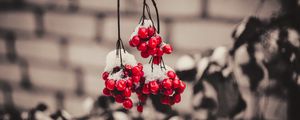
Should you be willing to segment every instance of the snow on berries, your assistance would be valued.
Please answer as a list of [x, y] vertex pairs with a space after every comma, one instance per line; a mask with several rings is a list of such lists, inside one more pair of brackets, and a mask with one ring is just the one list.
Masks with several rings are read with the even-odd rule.
[[156, 65], [147, 64], [143, 66], [144, 68], [144, 81], [141, 81], [139, 86], [138, 87], [136, 92], [139, 100], [140, 105], [139, 103], [137, 110], [142, 113], [142, 108], [144, 107], [140, 106], [145, 102], [149, 95], [154, 95], [161, 98], [160, 99], [161, 104], [170, 105], [170, 106], [180, 102], [181, 100], [181, 95], [186, 87], [186, 84], [178, 78], [174, 70], [167, 66], [166, 67], [165, 65], [166, 69], [161, 68], [161, 66], [157, 65]]
[[143, 24], [142, 25], [142, 20], [141, 23], [136, 27], [135, 31], [131, 35], [129, 43], [131, 47], [135, 47], [141, 52], [140, 55], [144, 58], [148, 58], [149, 56], [160, 57], [164, 55], [165, 54], [171, 54], [173, 50], [172, 46], [163, 42], [161, 36], [157, 33], [155, 28], [152, 23], [151, 20], [144, 19]]
[[114, 50], [107, 55], [106, 60], [107, 58], [105, 70], [102, 74], [102, 78], [105, 82], [105, 87], [102, 91], [104, 95], [114, 97], [115, 101], [118, 103], [122, 103], [124, 108], [127, 109], [131, 109], [133, 106], [132, 100], [130, 98], [132, 94], [135, 90], [136, 85], [137, 85], [144, 74], [143, 73], [143, 67], [141, 63], [136, 63], [134, 56], [125, 51], [122, 55], [122, 60], [123, 66], [120, 62], [120, 58], [117, 57], [120, 57], [116, 55], [116, 50]]

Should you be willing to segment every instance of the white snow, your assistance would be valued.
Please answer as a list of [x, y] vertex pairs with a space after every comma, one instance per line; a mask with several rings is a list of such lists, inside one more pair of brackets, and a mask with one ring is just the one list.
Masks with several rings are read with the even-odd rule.
[[134, 30], [135, 31], [131, 34], [130, 39], [132, 39], [132, 37], [138, 34], [138, 31], [140, 27], [144, 27], [149, 28], [147, 27], [153, 26], [153, 25], [151, 21], [152, 20], [146, 19], [144, 21], [144, 25], [142, 25], [142, 21], [138, 24]]
[[229, 54], [228, 53], [228, 49], [226, 47], [222, 46], [221, 47], [217, 47], [214, 51], [211, 57], [211, 61], [214, 61], [218, 63], [219, 65], [224, 66], [226, 65], [228, 58]]
[[[120, 66], [120, 55], [117, 56], [116, 54], [116, 50], [112, 50], [114, 51], [109, 52], [106, 57], [106, 66], [104, 71], [112, 71], [114, 67], [119, 66]], [[127, 64], [129, 65], [136, 66], [137, 64], [137, 62], [134, 56], [126, 51], [124, 54], [123, 49], [121, 49], [122, 53], [122, 59], [123, 65]]]
[[196, 80], [199, 80], [202, 76], [205, 70], [208, 66], [209, 62], [209, 59], [206, 57], [203, 58], [199, 61], [197, 63], [197, 69]]
[[298, 33], [296, 33], [298, 32], [293, 29], [288, 29], [288, 39], [290, 43], [291, 41], [292, 45], [294, 45], [296, 47], [300, 47], [300, 38]]
[[166, 78], [168, 78], [168, 76], [166, 75], [169, 70], [174, 71], [173, 69], [166, 65], [165, 68], [166, 66], [166, 70], [164, 69], [160, 69], [162, 68], [158, 65], [153, 65], [153, 70], [152, 72], [151, 64], [144, 64], [143, 68], [145, 80], [145, 83], [147, 83], [151, 81], [156, 80], [162, 81], [163, 80]]
[[188, 55], [183, 55], [185, 56], [180, 57], [177, 62], [175, 68], [175, 69], [180, 71], [189, 70], [193, 69], [195, 66], [195, 61], [192, 57]]

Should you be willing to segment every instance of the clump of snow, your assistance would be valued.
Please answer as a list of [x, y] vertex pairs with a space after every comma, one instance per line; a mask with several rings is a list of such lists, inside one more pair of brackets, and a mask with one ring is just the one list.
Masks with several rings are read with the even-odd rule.
[[207, 57], [202, 58], [200, 61], [197, 62], [197, 71], [196, 78], [197, 80], [201, 78], [204, 73], [204, 72], [208, 66], [210, 61], [209, 60]]
[[131, 35], [130, 39], [133, 39], [131, 38], [138, 34], [138, 31], [140, 27], [144, 27], [149, 28], [147, 27], [153, 26], [152, 21], [148, 19], [144, 19], [144, 23], [142, 26], [142, 21], [138, 24], [134, 30], [134, 31]]
[[219, 65], [224, 66], [226, 65], [229, 55], [228, 53], [228, 49], [226, 47], [222, 46], [221, 47], [217, 47], [214, 51], [211, 57], [211, 61], [217, 62]]
[[300, 42], [299, 41], [300, 39], [299, 35], [296, 30], [292, 29], [288, 29], [288, 38], [289, 42], [292, 42], [290, 43], [296, 47], [300, 47]]
[[122, 78], [124, 72], [121, 68], [121, 70], [113, 74], [109, 75], [108, 79], [109, 79], [118, 80], [116, 81], [120, 80], [124, 80], [128, 79], [128, 77], [124, 78]]
[[144, 76], [145, 78], [145, 83], [147, 83], [154, 80], [158, 80], [161, 81], [165, 79], [166, 78], [168, 78], [167, 73], [169, 71], [175, 71], [172, 68], [166, 65], [165, 68], [166, 66], [166, 70], [162, 68], [158, 65], [155, 65], [154, 63], [153, 67], [153, 71], [152, 72], [151, 64], [147, 64], [143, 65]]
[[189, 70], [193, 69], [195, 66], [195, 61], [192, 57], [188, 55], [183, 55], [185, 56], [180, 57], [177, 62], [176, 65], [175, 69], [180, 71]]
[[[117, 56], [116, 53], [117, 50], [112, 50], [114, 51], [109, 52], [106, 57], [106, 66], [104, 71], [112, 71], [114, 67], [119, 66], [121, 65], [120, 60], [120, 55]], [[122, 61], [124, 66], [126, 64], [134, 66], [137, 65], [137, 62], [134, 56], [126, 51], [125, 50], [125, 54], [122, 48], [121, 50], [122, 54]]]

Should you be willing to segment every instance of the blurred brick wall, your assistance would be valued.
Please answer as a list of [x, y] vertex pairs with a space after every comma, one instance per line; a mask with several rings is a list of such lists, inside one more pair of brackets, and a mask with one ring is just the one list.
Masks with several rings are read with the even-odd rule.
[[[26, 109], [34, 107], [39, 101], [43, 101], [49, 105], [51, 110], [56, 110], [58, 101], [56, 97], [57, 92], [62, 92], [64, 95], [64, 106], [71, 114], [78, 115], [82, 113], [80, 104], [86, 96], [90, 96], [95, 97], [100, 94], [103, 87], [103, 82], [100, 78], [100, 74], [105, 66], [105, 56], [110, 50], [114, 49], [117, 38], [116, 0], [25, 0], [23, 6], [13, 9], [4, 9], [0, 11], [0, 28], [1, 32], [0, 45], [0, 79], [1, 83], [9, 83], [13, 89], [12, 97], [14, 102], [18, 107]], [[221, 45], [230, 46], [233, 42], [230, 36], [236, 24], [240, 22], [243, 18], [253, 14], [260, 0], [157, 0], [158, 7], [161, 19], [161, 34], [163, 38], [173, 44], [175, 49], [174, 54], [165, 57], [167, 65], [174, 67], [177, 58], [182, 54], [200, 52], [206, 49], [213, 48]], [[128, 39], [138, 22], [141, 15], [142, 7], [142, 0], [121, 0], [121, 35], [129, 50], [134, 53], [139, 61], [146, 62], [139, 57], [138, 52], [128, 47]], [[275, 0], [267, 0], [257, 17], [262, 18], [270, 18], [273, 12], [279, 10], [279, 3]], [[27, 90], [19, 85], [29, 80], [33, 86], [32, 90]], [[0, 105], [4, 105], [4, 95], [2, 91], [0, 94]], [[8, 5], [10, 1], [2, 1]]]

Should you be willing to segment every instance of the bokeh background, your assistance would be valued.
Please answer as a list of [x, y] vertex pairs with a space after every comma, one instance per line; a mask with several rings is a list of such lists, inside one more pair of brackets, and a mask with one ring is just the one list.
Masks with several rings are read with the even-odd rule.
[[[101, 93], [105, 83], [101, 79], [101, 73], [104, 69], [105, 65], [105, 58], [107, 53], [115, 48], [115, 43], [117, 39], [117, 16], [116, 12], [117, 4], [117, 0], [0, 0], [0, 85], [1, 90], [0, 95], [0, 110], [5, 113], [7, 106], [12, 106], [18, 110], [23, 111], [27, 111], [35, 107], [40, 103], [45, 103], [48, 107], [48, 112], [52, 113], [59, 109], [65, 109], [71, 116], [76, 117], [84, 116], [88, 113], [85, 104], [92, 100], [96, 100]], [[234, 41], [231, 35], [235, 28], [243, 19], [252, 15], [256, 15], [260, 20], [267, 20], [281, 11], [282, 1], [278, 0], [156, 0], [160, 16], [161, 34], [164, 40], [173, 45], [174, 50], [173, 54], [164, 56], [165, 63], [174, 68], [180, 56], [188, 54], [204, 54], [213, 49], [219, 46], [225, 46], [230, 49], [233, 45]], [[139, 52], [132, 48], [130, 48], [128, 43], [130, 35], [138, 23], [142, 13], [142, 0], [121, 0], [121, 36], [128, 51], [136, 56], [137, 60], [145, 63], [148, 61], [141, 59]], [[270, 107], [269, 119], [286, 119], [286, 105], [284, 101], [276, 98], [271, 99], [271, 104], [275, 105]], [[175, 105], [174, 109], [179, 110], [179, 114], [185, 114], [190, 115], [194, 113], [191, 103], [188, 99], [184, 99], [180, 104]], [[185, 98], [189, 98], [192, 92], [193, 83], [189, 83], [187, 87]], [[142, 116], [151, 119], [162, 119], [153, 117], [156, 113], [147, 111]], [[202, 112], [198, 115], [202, 119], [207, 119], [207, 115]], [[155, 10], [151, 8], [152, 12], [155, 17]], [[278, 107], [279, 102], [284, 104]], [[279, 108], [279, 112], [273, 110]], [[137, 112], [134, 107], [133, 111]]]

